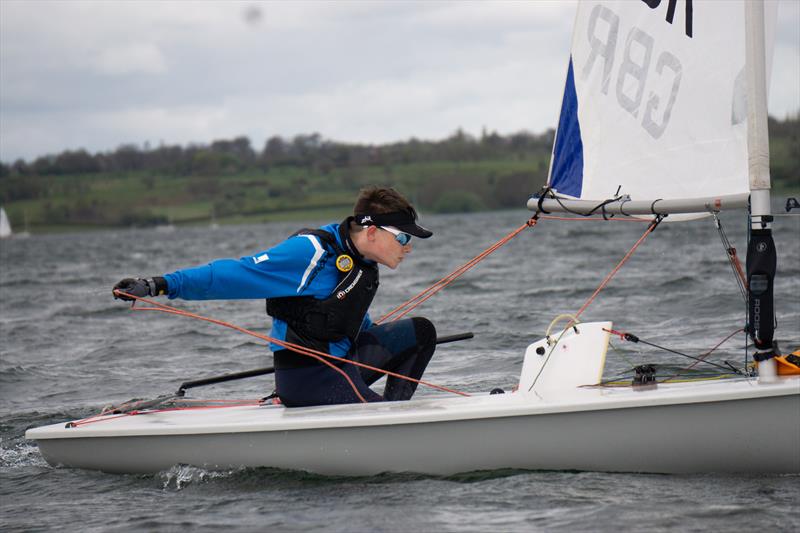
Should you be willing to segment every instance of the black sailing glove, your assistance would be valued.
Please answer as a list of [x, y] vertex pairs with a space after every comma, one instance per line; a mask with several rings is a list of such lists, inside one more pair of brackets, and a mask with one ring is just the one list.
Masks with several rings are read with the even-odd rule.
[[150, 279], [143, 279], [125, 278], [114, 285], [112, 292], [115, 299], [120, 299], [124, 301], [131, 301], [135, 298], [116, 292], [120, 291], [136, 297], [145, 297], [156, 296], [166, 294], [168, 289], [166, 280], [162, 277], [155, 277]]

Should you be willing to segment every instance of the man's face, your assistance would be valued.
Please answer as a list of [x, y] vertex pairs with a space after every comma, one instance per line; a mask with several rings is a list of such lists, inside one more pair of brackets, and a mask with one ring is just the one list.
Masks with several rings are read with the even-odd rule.
[[375, 226], [369, 226], [364, 230], [366, 233], [366, 244], [359, 251], [367, 258], [395, 270], [402, 261], [406, 254], [410, 253], [412, 249], [411, 242], [405, 245], [401, 245], [396, 238], [395, 235], [388, 231]]

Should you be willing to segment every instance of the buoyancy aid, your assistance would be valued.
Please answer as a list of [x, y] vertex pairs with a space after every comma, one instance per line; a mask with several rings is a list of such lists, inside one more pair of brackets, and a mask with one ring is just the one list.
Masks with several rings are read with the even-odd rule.
[[[267, 300], [267, 313], [274, 318], [285, 321], [294, 334], [286, 337], [298, 338], [303, 345], [319, 346], [319, 342], [337, 342], [347, 338], [354, 341], [360, 330], [365, 316], [377, 291], [379, 283], [378, 265], [366, 263], [355, 250], [345, 250], [339, 243], [334, 235], [326, 231], [317, 229], [302, 229], [293, 235], [313, 235], [319, 238], [325, 246], [333, 255], [339, 275], [339, 283], [326, 299], [318, 299], [312, 296], [272, 298]], [[347, 242], [351, 218], [347, 218], [339, 227], [339, 232], [343, 242]]]

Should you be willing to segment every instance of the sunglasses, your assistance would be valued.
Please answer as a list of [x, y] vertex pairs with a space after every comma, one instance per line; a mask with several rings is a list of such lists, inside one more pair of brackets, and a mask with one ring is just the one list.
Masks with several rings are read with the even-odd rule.
[[387, 227], [379, 226], [379, 228], [388, 232], [394, 235], [397, 242], [402, 246], [404, 246], [409, 243], [412, 237], [410, 234], [402, 232], [397, 229], [393, 227], [385, 226]]

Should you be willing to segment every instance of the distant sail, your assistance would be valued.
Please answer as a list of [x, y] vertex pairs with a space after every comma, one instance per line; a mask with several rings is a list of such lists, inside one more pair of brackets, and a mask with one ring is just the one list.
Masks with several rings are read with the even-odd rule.
[[[567, 76], [548, 183], [558, 194], [575, 198], [600, 201], [620, 195], [629, 195], [632, 200], [679, 199], [748, 194], [747, 126], [744, 4], [740, 1], [645, 0], [585, 1], [578, 8]], [[768, 80], [777, 6], [773, 2], [767, 3], [767, 76]]]
[[0, 238], [7, 238], [11, 236], [12, 232], [9, 220], [5, 211], [4, 208], [0, 207]]

